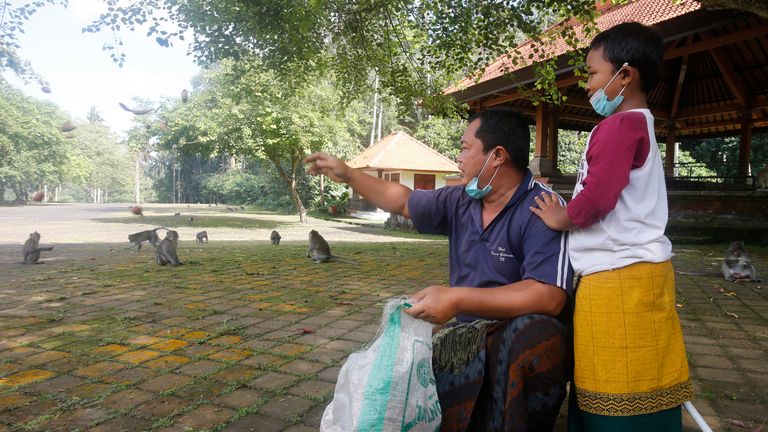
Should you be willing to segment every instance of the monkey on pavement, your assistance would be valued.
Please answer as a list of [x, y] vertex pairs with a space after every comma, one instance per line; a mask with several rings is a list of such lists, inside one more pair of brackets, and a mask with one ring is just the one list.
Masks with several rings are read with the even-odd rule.
[[203, 243], [207, 244], [208, 242], [208, 238], [207, 231], [201, 231], [196, 234], [196, 243]]
[[23, 248], [23, 260], [24, 264], [37, 264], [39, 260], [41, 251], [49, 251], [53, 249], [53, 247], [40, 247], [39, 243], [41, 236], [37, 231], [31, 233], [29, 237], [26, 241]]
[[726, 251], [722, 266], [723, 277], [728, 281], [735, 281], [746, 280], [756, 282], [760, 282], [754, 266], [745, 249], [743, 242], [739, 241], [734, 241]]
[[166, 236], [155, 250], [156, 258], [156, 262], [161, 265], [165, 265], [168, 264], [174, 266], [183, 264], [179, 260], [176, 252], [178, 243], [178, 239], [179, 237], [177, 232], [172, 230], [167, 230]]
[[309, 248], [306, 256], [316, 263], [321, 263], [331, 261], [341, 261], [356, 265], [357, 263], [351, 260], [332, 255], [330, 249], [330, 247], [326, 240], [315, 230], [311, 230], [309, 233]]
[[279, 245], [281, 238], [280, 234], [275, 230], [273, 230], [270, 237], [270, 240], [273, 245]]

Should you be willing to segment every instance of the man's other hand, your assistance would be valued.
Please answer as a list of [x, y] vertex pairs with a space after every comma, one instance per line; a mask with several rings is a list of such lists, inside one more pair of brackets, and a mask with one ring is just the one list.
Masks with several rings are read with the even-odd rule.
[[455, 316], [459, 311], [459, 299], [460, 289], [444, 286], [430, 286], [409, 297], [414, 306], [403, 310], [404, 312], [414, 317], [428, 322], [434, 324], [443, 324]]

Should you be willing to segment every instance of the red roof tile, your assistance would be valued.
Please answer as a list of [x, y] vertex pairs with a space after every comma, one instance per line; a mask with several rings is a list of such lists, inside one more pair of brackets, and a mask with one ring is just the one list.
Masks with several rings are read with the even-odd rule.
[[353, 168], [366, 168], [392, 170], [392, 169], [412, 171], [443, 172], [459, 172], [458, 165], [432, 148], [422, 143], [404, 132], [400, 131], [388, 135], [352, 159], [348, 164]]
[[[648, 25], [656, 24], [701, 8], [701, 4], [694, 0], [684, 0], [677, 2], [673, 0], [638, 0], [625, 4], [607, 7], [597, 19], [597, 26], [600, 31], [610, 28], [620, 23], [633, 21]], [[529, 40], [518, 46], [521, 53], [521, 63], [515, 66], [506, 55], [501, 57], [485, 69], [479, 81], [469, 78], [463, 80], [458, 84], [449, 88], [445, 92], [449, 94], [504, 75], [506, 73], [522, 69], [530, 65], [536, 60], [537, 56], [532, 59], [528, 59], [529, 54], [533, 54], [532, 40]], [[567, 53], [572, 50], [562, 38], [558, 38], [552, 45], [546, 47], [548, 58]], [[575, 28], [581, 39], [579, 49], [588, 46], [589, 42], [583, 32], [581, 24], [577, 24]], [[566, 24], [568, 20], [557, 24], [552, 28], [557, 28]]]

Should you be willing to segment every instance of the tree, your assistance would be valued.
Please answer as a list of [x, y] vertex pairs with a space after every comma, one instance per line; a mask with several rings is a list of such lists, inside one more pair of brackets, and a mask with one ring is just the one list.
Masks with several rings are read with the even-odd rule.
[[57, 184], [61, 181], [68, 159], [69, 146], [64, 135], [59, 129], [67, 117], [54, 105], [29, 98], [10, 86], [0, 77], [0, 143], [0, 200], [4, 195], [5, 189], [10, 188], [16, 194], [16, 200], [23, 201], [28, 200], [29, 191], [48, 184]]
[[345, 102], [330, 78], [305, 74], [306, 84], [299, 86], [289, 86], [274, 72], [264, 69], [256, 59], [240, 62], [224, 61], [214, 69], [205, 72], [203, 81], [190, 102], [177, 106], [166, 114], [167, 130], [159, 139], [165, 148], [177, 147], [181, 153], [198, 153], [215, 156], [226, 154], [240, 158], [251, 158], [269, 161], [287, 189], [301, 221], [305, 221], [306, 209], [299, 190], [299, 180], [302, 169], [301, 160], [313, 151], [326, 150], [345, 156], [358, 146], [353, 132], [361, 128], [346, 116]]
[[[294, 82], [301, 80], [305, 72], [344, 77], [342, 85], [349, 92], [367, 88], [372, 70], [379, 79], [381, 87], [397, 97], [408, 110], [414, 100], [419, 100], [426, 106], [442, 106], [441, 90], [457, 79], [481, 70], [500, 56], [507, 55], [511, 65], [548, 57], [548, 47], [554, 39], [562, 39], [573, 48], [580, 42], [570, 25], [542, 33], [556, 19], [567, 19], [568, 24], [584, 22], [588, 31], [594, 31], [595, 0], [543, 0], [484, 2], [468, 2], [460, 0], [412, 0], [400, 2], [360, 1], [356, 2], [287, 0], [278, 2], [237, 0], [222, 2], [159, 0], [139, 0], [123, 6], [118, 0], [107, 0], [108, 10], [84, 30], [90, 32], [132, 30], [142, 26], [163, 47], [192, 34], [191, 50], [201, 64], [214, 64], [223, 59], [245, 59], [256, 53], [268, 68], [280, 74], [283, 80]], [[550, 97], [558, 98], [553, 72], [554, 62], [548, 61], [537, 66], [539, 80], [534, 86]], [[519, 42], [532, 37], [537, 42], [530, 58], [521, 58], [522, 54], [515, 49]], [[117, 43], [105, 45], [117, 63], [126, 61]]]

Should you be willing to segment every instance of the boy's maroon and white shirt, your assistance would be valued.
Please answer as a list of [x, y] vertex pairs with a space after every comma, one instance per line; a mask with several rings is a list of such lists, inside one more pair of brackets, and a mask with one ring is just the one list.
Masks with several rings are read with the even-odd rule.
[[619, 268], [638, 262], [662, 262], [671, 258], [671, 244], [664, 234], [668, 217], [667, 195], [662, 160], [655, 137], [653, 116], [648, 109], [637, 109], [611, 115], [600, 123], [591, 131], [584, 154], [580, 162], [578, 176], [572, 200], [567, 207], [568, 216], [579, 228], [571, 232], [569, 247], [570, 259], [576, 274], [583, 275]]

